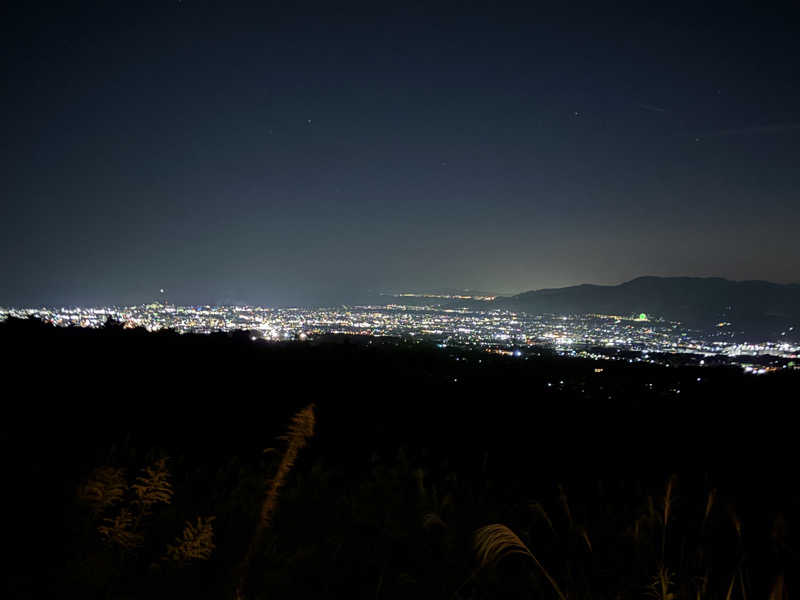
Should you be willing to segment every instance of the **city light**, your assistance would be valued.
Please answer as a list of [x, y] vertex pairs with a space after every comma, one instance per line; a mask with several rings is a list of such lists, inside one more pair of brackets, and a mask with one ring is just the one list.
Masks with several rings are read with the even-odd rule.
[[202, 333], [248, 331], [252, 340], [281, 341], [291, 340], [308, 341], [327, 335], [352, 335], [433, 341], [440, 347], [459, 346], [498, 351], [511, 356], [523, 356], [520, 349], [547, 348], [563, 356], [668, 364], [662, 357], [685, 356], [688, 362], [702, 366], [724, 363], [741, 365], [748, 373], [763, 374], [784, 364], [753, 364], [752, 357], [776, 357], [791, 369], [800, 352], [800, 347], [784, 342], [744, 342], [732, 340], [732, 332], [711, 328], [707, 331], [694, 330], [678, 322], [664, 320], [642, 314], [632, 317], [594, 314], [572, 315], [537, 315], [501, 310], [482, 310], [396, 304], [302, 309], [247, 306], [180, 306], [157, 303], [129, 307], [67, 308], [0, 308], [0, 320], [10, 316], [20, 318], [34, 317], [57, 326], [100, 327], [110, 318], [129, 328], [142, 327], [149, 331], [168, 329], [181, 333]]

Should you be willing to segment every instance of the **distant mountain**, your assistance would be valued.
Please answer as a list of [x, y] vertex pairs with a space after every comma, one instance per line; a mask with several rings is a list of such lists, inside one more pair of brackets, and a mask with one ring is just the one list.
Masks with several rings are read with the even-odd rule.
[[794, 332], [800, 327], [800, 284], [779, 284], [763, 281], [733, 281], [720, 278], [672, 277], [638, 277], [621, 285], [579, 285], [570, 287], [529, 291], [510, 297], [497, 299], [495, 306], [536, 313], [594, 313], [630, 315], [643, 313], [672, 320], [678, 320], [697, 326], [712, 326], [721, 322], [730, 322], [734, 328], [764, 335], [779, 335], [783, 329], [796, 325]]

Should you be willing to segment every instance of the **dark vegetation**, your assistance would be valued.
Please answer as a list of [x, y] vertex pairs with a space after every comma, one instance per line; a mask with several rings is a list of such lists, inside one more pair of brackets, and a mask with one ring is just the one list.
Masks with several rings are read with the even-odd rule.
[[[152, 598], [303, 598], [307, 597], [428, 598], [785, 598], [796, 584], [797, 544], [791, 533], [799, 511], [793, 408], [800, 378], [787, 372], [753, 378], [730, 368], [669, 368], [563, 359], [546, 355], [514, 358], [387, 340], [330, 339], [321, 343], [264, 344], [243, 333], [205, 336], [123, 329], [113, 323], [101, 330], [62, 328], [12, 319], [0, 324], [3, 364], [4, 541], [13, 556], [5, 565], [9, 597]], [[508, 527], [479, 530], [494, 523]]]

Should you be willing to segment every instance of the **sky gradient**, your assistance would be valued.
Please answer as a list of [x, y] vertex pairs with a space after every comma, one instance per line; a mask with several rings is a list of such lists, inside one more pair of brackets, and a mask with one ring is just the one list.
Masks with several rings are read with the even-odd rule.
[[2, 203], [0, 207], [0, 305], [135, 303], [150, 300], [164, 287], [176, 303], [241, 302], [266, 305], [340, 302], [364, 290], [463, 288], [507, 292], [585, 283], [617, 283], [642, 275], [690, 275], [800, 282], [800, 84], [794, 15], [743, 13], [595, 14], [577, 7], [569, 13], [447, 15], [446, 11], [411, 14], [290, 14], [271, 5], [219, 5], [184, 0], [146, 8], [88, 4], [55, 9], [44, 4], [3, 12]]

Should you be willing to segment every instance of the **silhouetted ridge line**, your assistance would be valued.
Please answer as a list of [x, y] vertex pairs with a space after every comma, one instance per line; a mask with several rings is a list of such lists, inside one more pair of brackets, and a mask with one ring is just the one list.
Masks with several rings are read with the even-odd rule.
[[643, 313], [664, 319], [681, 321], [701, 327], [711, 327], [723, 322], [758, 336], [776, 337], [789, 327], [800, 323], [800, 284], [781, 284], [758, 280], [734, 281], [716, 277], [665, 277], [643, 276], [618, 285], [598, 285], [586, 284], [568, 287], [533, 290], [496, 301], [495, 306], [535, 313], [594, 313], [628, 315]]

